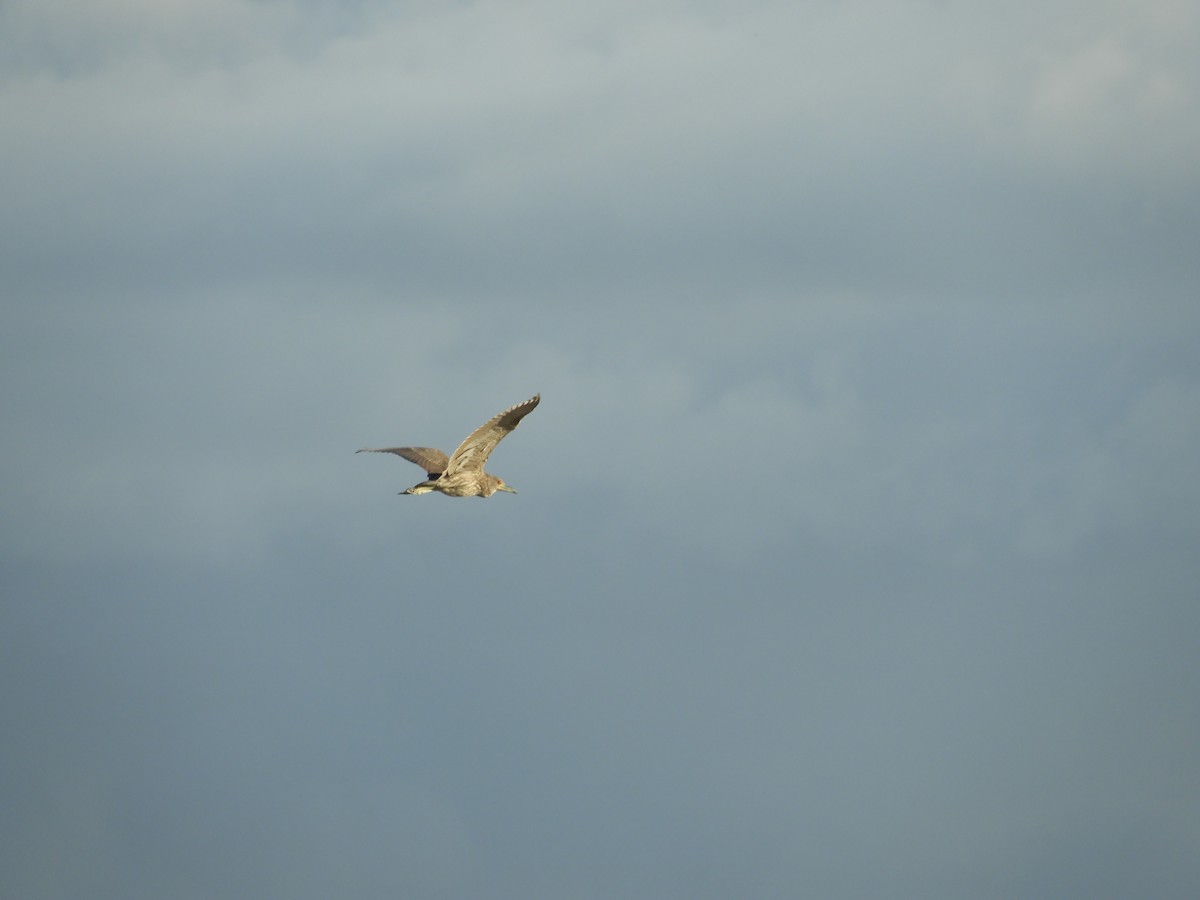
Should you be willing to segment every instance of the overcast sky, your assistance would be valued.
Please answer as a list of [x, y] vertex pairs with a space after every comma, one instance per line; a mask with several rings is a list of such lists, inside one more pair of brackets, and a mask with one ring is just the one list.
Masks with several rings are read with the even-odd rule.
[[[1180, 898], [1200, 897], [1200, 9], [1195, 0], [958, 2], [323, 2], [319, 0], [4, 0], [0, 15], [0, 895], [19, 899], [392, 898], [544, 900], [790, 898]], [[544, 399], [488, 464], [521, 493], [482, 500], [396, 496], [422, 477], [415, 465], [355, 448], [410, 443], [452, 449], [475, 425], [538, 391]]]

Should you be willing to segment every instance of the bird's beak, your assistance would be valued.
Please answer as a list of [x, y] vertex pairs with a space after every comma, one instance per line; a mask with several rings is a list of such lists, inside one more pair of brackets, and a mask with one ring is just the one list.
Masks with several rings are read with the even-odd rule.
[[497, 488], [497, 490], [511, 493], [515, 494], [519, 492], [507, 485], [502, 485]]

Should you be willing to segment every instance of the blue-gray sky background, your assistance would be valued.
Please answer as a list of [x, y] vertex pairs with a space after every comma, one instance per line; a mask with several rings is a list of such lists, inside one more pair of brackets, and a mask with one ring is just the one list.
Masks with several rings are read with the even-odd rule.
[[[1200, 4], [1188, 0], [1007, 2], [250, 2], [243, 0], [8, 1], [0, 4], [0, 491], [0, 896], [28, 898], [402, 897], [409, 898], [1190, 898], [1200, 894], [1200, 58]], [[484, 501], [395, 496], [422, 474], [398, 458], [352, 454], [364, 444], [454, 445], [486, 417], [539, 391], [544, 399], [488, 466], [521, 492]]]

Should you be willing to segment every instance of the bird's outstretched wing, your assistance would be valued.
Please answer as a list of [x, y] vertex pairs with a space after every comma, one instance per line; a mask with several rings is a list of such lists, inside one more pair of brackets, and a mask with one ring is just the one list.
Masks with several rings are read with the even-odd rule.
[[450, 458], [445, 470], [449, 475], [464, 471], [481, 471], [488, 457], [498, 443], [519, 424], [522, 419], [540, 403], [540, 393], [531, 398], [500, 413], [478, 428], [458, 447]]
[[395, 454], [422, 467], [432, 479], [446, 470], [449, 460], [445, 453], [435, 448], [421, 447], [396, 447], [394, 448], [363, 448], [355, 452], [382, 452]]

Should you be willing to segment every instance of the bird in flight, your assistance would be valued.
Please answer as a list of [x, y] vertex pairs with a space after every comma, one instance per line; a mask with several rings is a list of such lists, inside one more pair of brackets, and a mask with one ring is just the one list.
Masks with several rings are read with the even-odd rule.
[[364, 448], [355, 452], [376, 452], [393, 453], [422, 467], [427, 472], [427, 480], [405, 490], [403, 494], [422, 494], [434, 491], [453, 497], [489, 497], [498, 491], [518, 493], [501, 479], [484, 471], [483, 466], [498, 443], [518, 425], [540, 402], [540, 393], [528, 400], [504, 410], [472, 432], [448, 458], [441, 450], [427, 447]]

